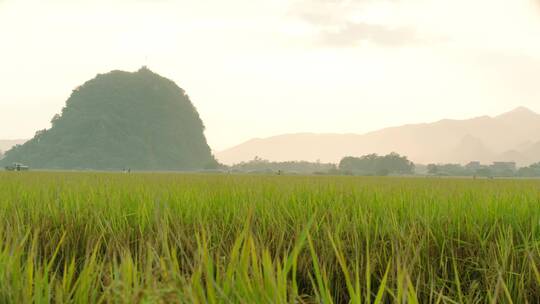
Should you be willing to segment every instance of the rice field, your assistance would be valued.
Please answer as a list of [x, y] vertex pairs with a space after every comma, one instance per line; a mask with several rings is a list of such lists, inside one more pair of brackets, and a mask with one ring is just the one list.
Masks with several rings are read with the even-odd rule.
[[0, 303], [540, 303], [540, 180], [495, 180], [305, 176], [269, 176], [144, 173], [131, 174], [95, 173], [0, 172]]

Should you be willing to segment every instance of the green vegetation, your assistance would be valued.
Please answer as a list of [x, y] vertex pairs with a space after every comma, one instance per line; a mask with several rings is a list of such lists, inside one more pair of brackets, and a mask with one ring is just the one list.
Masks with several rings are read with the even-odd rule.
[[0, 303], [317, 303], [398, 303], [538, 303], [540, 299], [540, 181], [404, 178], [252, 176], [218, 175], [9, 172], [0, 173]]
[[360, 157], [346, 157], [341, 160], [339, 164], [339, 170], [343, 172], [347, 172], [351, 174], [360, 175], [376, 175], [385, 176], [391, 174], [413, 174], [415, 166], [406, 156], [401, 156], [396, 153], [391, 153], [384, 156], [380, 156], [376, 154], [371, 154]]
[[59, 169], [80, 169], [119, 170], [125, 167], [140, 170], [180, 170], [199, 169], [217, 166], [216, 162], [212, 156], [203, 133], [204, 126], [195, 108], [184, 91], [173, 82], [156, 74], [143, 67], [138, 72], [132, 73], [116, 71], [100, 75], [74, 90], [61, 114], [54, 117], [52, 121], [52, 128], [36, 132], [35, 137], [21, 146], [17, 146], [10, 150], [0, 162], [2, 167], [17, 162], [36, 168]]
[[540, 177], [540, 162], [531, 165], [527, 167], [523, 167], [518, 170], [517, 175], [523, 177]]
[[330, 174], [328, 173], [337, 174], [338, 172], [336, 164], [327, 163], [299, 161], [274, 162], [256, 157], [254, 159], [248, 162], [243, 162], [231, 166], [226, 169], [236, 172], [259, 173], [278, 173], [309, 174]]
[[428, 164], [426, 174], [444, 176], [470, 176], [493, 177], [540, 177], [540, 163], [536, 163], [526, 167], [517, 168], [515, 162], [496, 162], [491, 165], [482, 165], [478, 162], [472, 162], [464, 166], [460, 164]]

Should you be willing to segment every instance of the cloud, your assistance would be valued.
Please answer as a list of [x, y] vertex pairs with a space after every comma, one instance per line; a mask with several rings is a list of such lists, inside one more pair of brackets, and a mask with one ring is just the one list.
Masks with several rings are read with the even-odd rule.
[[353, 13], [363, 8], [367, 5], [374, 2], [374, 0], [301, 0], [294, 3], [291, 8], [291, 15], [299, 18], [313, 25], [325, 26], [334, 24], [350, 18]]
[[393, 27], [377, 24], [361, 23], [348, 22], [336, 29], [324, 29], [319, 32], [319, 40], [322, 44], [330, 46], [341, 47], [355, 46], [363, 42], [368, 42], [387, 47], [397, 47], [414, 44], [415, 45], [427, 42], [427, 39], [421, 37], [414, 28], [405, 26], [397, 27]]
[[293, 5], [291, 11], [292, 15], [315, 28], [316, 36], [316, 40], [319, 44], [332, 47], [352, 47], [360, 44], [366, 42], [386, 47], [400, 47], [410, 45], [416, 45], [428, 42], [435, 39], [426, 37], [420, 34], [419, 31], [410, 25], [392, 25], [381, 22], [375, 23], [374, 22], [360, 21], [372, 5], [384, 3], [388, 4], [397, 3], [397, 0], [307, 0], [303, 0]]

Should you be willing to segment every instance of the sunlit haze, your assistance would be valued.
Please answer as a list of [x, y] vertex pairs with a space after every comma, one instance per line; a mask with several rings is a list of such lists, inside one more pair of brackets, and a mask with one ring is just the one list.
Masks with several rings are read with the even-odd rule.
[[409, 0], [405, 1], [345, 0], [315, 0], [143, 1], [80, 1], [54, 0], [50, 1], [0, 0], [0, 139], [31, 138], [36, 130], [49, 128], [51, 118], [62, 109], [72, 90], [97, 74], [115, 70], [137, 71], [143, 65], [175, 82], [187, 92], [203, 119], [209, 144], [213, 150], [222, 150], [252, 138], [299, 132], [358, 133], [406, 123], [429, 122], [445, 118], [466, 118], [483, 115], [496, 115], [522, 105], [540, 112], [540, 7], [534, 0]]

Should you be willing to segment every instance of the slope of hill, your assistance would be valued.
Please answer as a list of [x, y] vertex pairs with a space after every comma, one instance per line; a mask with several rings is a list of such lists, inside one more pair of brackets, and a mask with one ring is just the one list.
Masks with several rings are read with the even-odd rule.
[[184, 91], [173, 82], [154, 73], [145, 67], [134, 73], [116, 71], [99, 75], [75, 90], [67, 101], [62, 113], [53, 119], [51, 129], [37, 132], [35, 137], [23, 145], [8, 151], [2, 163], [21, 162], [35, 168], [62, 169], [112, 169], [131, 168], [141, 170], [181, 170], [202, 168], [216, 163], [203, 134], [204, 126], [195, 108]]
[[394, 151], [408, 156], [412, 160], [418, 163], [427, 163], [450, 162], [463, 163], [473, 160], [488, 162], [507, 159], [510, 151], [519, 151], [511, 155], [518, 157], [524, 152], [520, 159], [514, 160], [523, 165], [540, 160], [540, 154], [536, 155], [526, 149], [535, 150], [534, 143], [540, 142], [540, 115], [528, 109], [521, 107], [514, 110], [495, 117], [484, 116], [465, 120], [451, 120], [447, 119], [432, 123], [414, 124], [389, 128], [365, 134], [315, 134], [307, 133], [282, 135], [263, 139], [254, 139], [216, 154], [217, 158], [222, 162], [228, 164], [249, 160], [256, 156], [274, 161], [301, 160], [331, 162], [338, 162], [342, 157], [351, 155], [356, 156], [371, 153], [387, 154]]
[[11, 149], [13, 146], [18, 145], [24, 144], [27, 140], [20, 139], [16, 139], [14, 140], [0, 140], [0, 150], [1, 152], [5, 152]]

